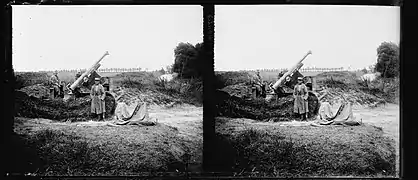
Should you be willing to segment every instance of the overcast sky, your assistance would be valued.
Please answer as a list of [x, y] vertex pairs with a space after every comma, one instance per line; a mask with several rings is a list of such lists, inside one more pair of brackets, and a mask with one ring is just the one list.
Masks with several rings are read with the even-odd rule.
[[345, 67], [360, 68], [368, 66], [376, 62], [376, 48], [384, 41], [391, 41], [398, 44], [400, 39], [400, 7], [354, 6], [338, 6], [276, 5], [260, 6], [215, 6], [215, 70], [234, 70], [268, 68], [290, 68], [311, 49], [312, 53], [304, 62], [304, 67]]
[[101, 64], [101, 68], [123, 68], [138, 67], [151, 69], [160, 69], [174, 62], [174, 48], [181, 42], [188, 42], [192, 44], [203, 42], [203, 8], [199, 6], [71, 6], [26, 6], [13, 6], [13, 64], [15, 71], [30, 71], [64, 69], [73, 69], [88, 68], [108, 50], [110, 55], [104, 58]]

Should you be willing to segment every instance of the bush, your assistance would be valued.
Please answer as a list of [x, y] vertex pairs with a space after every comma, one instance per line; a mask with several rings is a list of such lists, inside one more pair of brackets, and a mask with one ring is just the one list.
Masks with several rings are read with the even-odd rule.
[[387, 78], [393, 78], [398, 76], [399, 74], [399, 47], [395, 43], [389, 42], [383, 42], [377, 49], [377, 56], [378, 56], [376, 65], [375, 66], [375, 71], [380, 72], [382, 77]]
[[177, 47], [176, 47], [174, 51], [175, 57], [175, 61], [173, 65], [172, 66], [172, 71], [178, 73], [180, 77], [185, 78], [198, 78], [203, 77], [203, 67], [202, 65], [204, 64], [203, 60], [203, 55], [204, 51], [203, 47], [203, 43], [199, 43], [194, 46], [192, 44], [188, 43], [179, 43]]

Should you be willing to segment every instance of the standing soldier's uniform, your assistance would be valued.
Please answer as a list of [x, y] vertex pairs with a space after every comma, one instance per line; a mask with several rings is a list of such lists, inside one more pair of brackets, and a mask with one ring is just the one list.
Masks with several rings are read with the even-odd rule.
[[305, 84], [301, 83], [302, 79], [303, 81], [302, 77], [297, 78], [299, 82], [296, 86], [295, 84], [293, 95], [295, 99], [294, 102], [294, 113], [298, 115], [302, 116], [303, 120], [306, 120], [306, 113], [308, 113], [308, 90]]
[[257, 71], [255, 80], [256, 86], [255, 84], [256, 88], [256, 93], [257, 95], [255, 96], [259, 97], [265, 95], [263, 94], [264, 88], [264, 84], [260, 75], [260, 73], [261, 72]]
[[50, 80], [50, 84], [52, 85], [53, 90], [53, 94], [54, 98], [58, 96], [60, 93], [60, 88], [59, 90], [60, 84], [59, 78], [57, 74], [59, 73], [55, 72], [53, 72], [55, 73], [51, 76], [49, 80]]
[[91, 103], [91, 113], [94, 115], [99, 116], [98, 119], [101, 120], [104, 118], [105, 108], [105, 101], [104, 101], [106, 94], [105, 96], [105, 91], [103, 86], [102, 85], [98, 83], [96, 83], [100, 81], [100, 78], [95, 78], [96, 84], [95, 84], [92, 86], [90, 95], [92, 100]]

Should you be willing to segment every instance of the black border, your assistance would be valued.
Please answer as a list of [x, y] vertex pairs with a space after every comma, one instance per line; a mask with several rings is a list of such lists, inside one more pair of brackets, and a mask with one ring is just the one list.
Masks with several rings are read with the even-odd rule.
[[[200, 179], [204, 176], [207, 178], [228, 178], [228, 174], [224, 173], [210, 173], [213, 168], [218, 165], [214, 160], [217, 155], [213, 152], [217, 148], [223, 148], [214, 146], [214, 125], [213, 116], [214, 112], [213, 95], [214, 45], [215, 41], [214, 36], [214, 4], [224, 5], [231, 4], [299, 4], [322, 5], [359, 5], [390, 6], [397, 5], [401, 6], [401, 89], [400, 101], [401, 139], [400, 144], [403, 149], [401, 149], [401, 178], [408, 178], [416, 177], [413, 167], [416, 160], [416, 140], [414, 141], [416, 130], [413, 129], [415, 121], [412, 116], [408, 116], [408, 112], [412, 112], [414, 108], [412, 104], [408, 106], [408, 101], [413, 104], [413, 98], [417, 96], [414, 88], [407, 88], [403, 85], [415, 83], [407, 79], [415, 77], [413, 74], [407, 75], [407, 72], [413, 72], [411, 68], [415, 67], [416, 58], [415, 43], [412, 39], [416, 31], [415, 26], [416, 8], [415, 0], [321, 0], [288, 0], [232, 1], [233, 0], [217, 1], [191, 1], [147, 0], [138, 1], [130, 0], [113, 1], [99, 0], [74, 0], [70, 3], [56, 3], [52, 2], [40, 3], [40, 0], [27, 0], [19, 1], [17, 0], [4, 6], [5, 23], [4, 27], [5, 33], [4, 39], [5, 49], [5, 61], [2, 61], [3, 79], [2, 93], [3, 99], [2, 117], [5, 117], [3, 121], [4, 149], [6, 149], [3, 153], [7, 158], [10, 151], [9, 146], [13, 123], [13, 106], [14, 102], [13, 87], [14, 82], [12, 78], [14, 74], [12, 64], [12, 41], [11, 4], [20, 4], [24, 3], [29, 4], [54, 5], [136, 5], [153, 4], [157, 5], [178, 4], [189, 4], [196, 5], [200, 4], [204, 6], [204, 42], [206, 53], [204, 80], [204, 129], [203, 136], [204, 140], [203, 165], [206, 172], [194, 177]], [[125, 177], [123, 176], [117, 178], [132, 179], [136, 178], [129, 176]], [[11, 159], [7, 159], [3, 165], [7, 167], [7, 163]], [[167, 174], [164, 177], [174, 177]]]

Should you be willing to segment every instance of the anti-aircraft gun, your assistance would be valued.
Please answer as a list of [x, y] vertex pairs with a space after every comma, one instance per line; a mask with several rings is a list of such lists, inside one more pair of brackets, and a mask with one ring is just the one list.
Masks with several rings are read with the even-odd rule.
[[[287, 97], [289, 96], [293, 98], [293, 95], [294, 87], [297, 83], [297, 78], [299, 77], [303, 77], [303, 76], [299, 71], [303, 64], [302, 62], [306, 59], [307, 56], [312, 54], [312, 52], [308, 50], [308, 53], [291, 68], [280, 77], [274, 84], [270, 85], [270, 87], [273, 91], [274, 93], [273, 94], [278, 98], [282, 98]], [[308, 112], [309, 117], [312, 117], [318, 114], [319, 109], [320, 105], [319, 99], [315, 93], [313, 92], [311, 88], [308, 88], [308, 95], [309, 95], [308, 99], [309, 113]], [[266, 97], [268, 98], [272, 98], [270, 93], [270, 97]]]
[[105, 97], [106, 115], [113, 114], [116, 108], [116, 100], [115, 98], [110, 91], [110, 78], [108, 77], [103, 77], [99, 75], [96, 71], [100, 67], [100, 63], [103, 59], [106, 56], [110, 54], [106, 51], [104, 55], [98, 60], [88, 69], [77, 78], [72, 84], [67, 84], [67, 88], [69, 92], [70, 98], [78, 98], [82, 97], [89, 96], [91, 91], [91, 87], [93, 86], [95, 77], [96, 78], [100, 78], [101, 80], [101, 84], [104, 86], [106, 97]]

